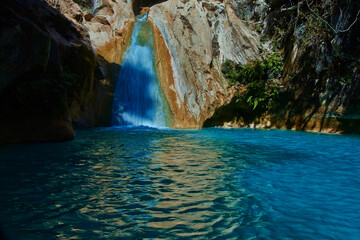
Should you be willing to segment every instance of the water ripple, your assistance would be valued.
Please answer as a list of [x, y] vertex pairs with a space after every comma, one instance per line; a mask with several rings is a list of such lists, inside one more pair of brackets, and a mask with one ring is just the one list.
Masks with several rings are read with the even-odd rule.
[[360, 239], [360, 159], [360, 138], [355, 136], [340, 136], [281, 131], [265, 131], [212, 129], [197, 131], [117, 128], [80, 131], [76, 141], [65, 143], [6, 146], [0, 148], [0, 219], [4, 229], [15, 239], [178, 239], [186, 238], [207, 239]]

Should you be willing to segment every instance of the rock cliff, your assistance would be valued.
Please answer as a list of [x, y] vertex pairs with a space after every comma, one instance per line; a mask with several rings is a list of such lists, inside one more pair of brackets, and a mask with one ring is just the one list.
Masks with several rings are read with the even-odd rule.
[[170, 0], [161, 4], [155, 5], [150, 8], [149, 19], [153, 25], [155, 38], [156, 61], [162, 88], [168, 100], [174, 119], [173, 126], [177, 128], [200, 128], [204, 121], [213, 114], [216, 108], [228, 102], [231, 98], [232, 93], [226, 80], [221, 75], [221, 65], [227, 58], [239, 63], [245, 63], [249, 60], [256, 58], [259, 52], [260, 40], [259, 36], [256, 32], [251, 30], [237, 17], [233, 3], [229, 1], [197, 1], [193, 0], [185, 1]]
[[0, 112], [0, 143], [11, 143], [33, 141], [57, 141], [68, 140], [74, 138], [73, 124], [82, 127], [96, 126], [102, 118], [101, 106], [104, 99], [103, 86], [101, 80], [103, 76], [96, 62], [94, 53], [86, 29], [80, 25], [73, 23], [43, 1], [29, 0], [6, 1], [2, 4], [0, 16]]
[[[242, 20], [237, 17], [235, 5], [230, 1], [179, 1], [175, 0], [167, 1], [128, 1], [124, 0], [110, 1], [98, 1], [96, 7], [91, 14], [79, 11], [78, 7], [74, 7], [71, 0], [61, 0], [58, 7], [66, 16], [73, 20], [75, 24], [83, 26], [89, 34], [91, 43], [97, 54], [103, 70], [107, 79], [108, 92], [112, 92], [114, 84], [117, 79], [124, 51], [128, 45], [135, 20], [134, 12], [138, 13], [141, 7], [150, 7], [148, 20], [152, 23], [155, 39], [156, 63], [162, 88], [170, 106], [173, 117], [172, 127], [179, 128], [199, 128], [207, 118], [211, 116], [217, 107], [229, 102], [233, 93], [228, 84], [221, 74], [221, 65], [225, 60], [230, 59], [238, 63], [245, 63], [249, 60], [256, 58], [259, 52], [260, 40], [259, 35], [254, 31], [249, 29]], [[104, 115], [111, 116], [111, 108], [104, 112]], [[107, 106], [111, 106], [112, 99], [109, 95]], [[70, 8], [74, 12], [68, 13]]]
[[0, 78], [0, 143], [11, 143], [33, 141], [59, 141], [72, 139], [74, 135], [73, 126], [80, 127], [87, 127], [110, 124], [111, 115], [113, 84], [117, 78], [123, 53], [130, 39], [134, 18], [131, 1], [99, 1], [97, 8], [92, 11], [82, 8], [72, 0], [46, 1], [27, 0], [17, 1], [5, 1], [1, 9], [0, 24], [1, 30], [0, 47], [1, 51]]
[[[173, 119], [172, 128], [198, 128], [204, 125], [209, 126], [256, 126], [334, 132], [360, 132], [359, 115], [360, 77], [358, 57], [360, 52], [358, 33], [360, 29], [359, 2], [350, 0], [338, 1], [316, 0], [309, 5], [308, 1], [222, 0], [150, 0], [98, 0], [93, 7], [88, 0], [5, 0], [0, 12], [0, 143], [31, 141], [55, 141], [72, 139], [74, 135], [73, 126], [84, 127], [110, 125], [113, 93], [124, 53], [129, 43], [135, 20], [134, 12], [138, 13], [142, 7], [148, 7], [149, 15], [148, 20], [152, 25], [154, 34], [155, 62], [162, 89], [169, 104]], [[281, 79], [270, 79], [281, 87], [277, 107], [265, 112], [256, 111], [246, 102], [237, 101], [240, 96], [247, 92], [247, 86], [243, 84], [231, 85], [222, 72], [222, 65], [229, 60], [234, 64], [244, 64], [258, 61], [275, 51], [280, 52], [284, 60]], [[323, 19], [318, 18], [313, 12], [318, 12]]]
[[[289, 128], [299, 130], [312, 130], [310, 131], [360, 133], [360, 65], [359, 61], [360, 47], [359, 33], [360, 29], [359, 13], [360, 9], [360, 1], [316, 1], [312, 3], [304, 1], [298, 1], [299, 14], [297, 24], [284, 24], [292, 20], [289, 12], [276, 13], [278, 20], [274, 21], [274, 18], [268, 18], [268, 23], [272, 22], [272, 27], [267, 31], [278, 38], [284, 53], [284, 73], [282, 81], [284, 82], [284, 92], [289, 100], [284, 109], [277, 109], [273, 119], [276, 127]], [[286, 34], [280, 37], [275, 29], [277, 27], [284, 30]], [[285, 6], [278, 7], [270, 5], [273, 13]], [[315, 15], [316, 10], [321, 18]]]
[[80, 29], [88, 34], [91, 45], [95, 52], [97, 61], [101, 68], [101, 70], [105, 77], [102, 81], [104, 98], [100, 106], [102, 117], [101, 125], [111, 125], [113, 93], [120, 69], [124, 53], [130, 41], [131, 36], [134, 24], [136, 20], [132, 8], [132, 1], [122, 0], [115, 0], [111, 1], [105, 0], [101, 0], [95, 1], [95, 6], [84, 3], [82, 7], [70, 0], [59, 0], [55, 3], [48, 1], [52, 6], [58, 10], [71, 21]]
[[113, 63], [120, 64], [125, 50], [127, 46], [131, 36], [133, 25], [135, 21], [135, 16], [132, 10], [132, 2], [124, 0], [110, 1], [105, 0], [100, 2], [97, 8], [93, 10], [92, 17], [88, 19], [90, 21], [84, 21], [83, 25], [85, 26], [89, 33], [91, 42], [96, 52], [108, 62]]
[[131, 35], [135, 21], [135, 17], [132, 10], [132, 2], [125, 0], [103, 0], [98, 2], [96, 7], [92, 12], [91, 17], [84, 18], [83, 26], [87, 29], [90, 37], [90, 41], [96, 53], [98, 61], [105, 76], [106, 94], [106, 98], [102, 107], [103, 111], [103, 120], [102, 125], [111, 125], [112, 111], [113, 94], [121, 67], [121, 63], [126, 49], [131, 40]]
[[[281, 84], [279, 96], [276, 103], [277, 107], [265, 112], [257, 112], [245, 107], [246, 102], [234, 102], [220, 109], [207, 122], [211, 126], [215, 125], [278, 128], [330, 132], [360, 132], [360, 116], [359, 95], [360, 89], [359, 60], [359, 37], [360, 23], [359, 19], [360, 3], [356, 1], [329, 1], [323, 0], [311, 1], [267, 1], [259, 0], [255, 1], [243, 0], [236, 3], [237, 14], [243, 19], [256, 27], [261, 35], [262, 44], [261, 48], [268, 52], [279, 51], [284, 59], [282, 76], [278, 80]], [[243, 121], [253, 115], [252, 121]]]

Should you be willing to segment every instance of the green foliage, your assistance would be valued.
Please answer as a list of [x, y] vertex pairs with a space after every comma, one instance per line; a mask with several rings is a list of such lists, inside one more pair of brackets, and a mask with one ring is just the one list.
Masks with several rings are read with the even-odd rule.
[[[330, 0], [328, 5], [315, 4], [312, 6], [313, 10], [318, 16], [312, 13], [308, 12], [300, 12], [300, 22], [304, 22], [305, 28], [304, 35], [301, 41], [306, 45], [316, 44], [322, 41], [332, 39], [332, 32], [331, 30], [324, 21], [328, 20], [328, 18], [331, 14], [332, 5]], [[318, 18], [319, 15], [322, 19]]]
[[339, 83], [341, 86], [348, 85], [346, 84], [351, 84], [353, 80], [350, 76], [343, 76], [345, 77], [341, 77]]
[[234, 64], [232, 61], [228, 60], [224, 63], [222, 67], [222, 71], [224, 75], [228, 80], [231, 85], [238, 83], [246, 84], [254, 82], [259, 80], [263, 80], [265, 81], [269, 79], [276, 78], [280, 78], [283, 68], [283, 59], [279, 53], [275, 52], [261, 60], [256, 60], [248, 63], [244, 65], [238, 64]]
[[279, 94], [279, 87], [270, 80], [273, 79], [279, 79], [281, 76], [283, 68], [283, 59], [280, 54], [280, 53], [276, 52], [260, 60], [256, 60], [243, 65], [239, 64], [235, 64], [229, 60], [224, 63], [222, 67], [222, 72], [232, 86], [236, 83], [244, 84], [248, 87], [245, 93], [237, 98], [236, 102], [245, 102], [254, 108], [252, 109], [260, 108], [263, 110], [269, 110], [273, 108], [275, 100]]
[[279, 90], [278, 86], [264, 82], [265, 81], [255, 81], [257, 82], [248, 83], [246, 92], [239, 99], [239, 101], [245, 101], [245, 99], [247, 103], [252, 106], [254, 111], [257, 107], [263, 110], [269, 110], [275, 107], [275, 101], [278, 97], [279, 95]]
[[262, 30], [262, 25], [258, 23], [256, 23], [255, 28], [258, 33], [261, 33], [263, 29]]

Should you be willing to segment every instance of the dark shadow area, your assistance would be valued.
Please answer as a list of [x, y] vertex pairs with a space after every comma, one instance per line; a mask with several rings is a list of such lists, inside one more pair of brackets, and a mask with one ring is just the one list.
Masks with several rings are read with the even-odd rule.
[[240, 102], [236, 103], [236, 97], [234, 97], [229, 104], [224, 105], [218, 108], [211, 117], [206, 120], [203, 125], [204, 128], [209, 127], [221, 126], [226, 122], [228, 122], [234, 120], [235, 118], [239, 120], [243, 120], [244, 124], [249, 124], [255, 121], [256, 117], [260, 115], [261, 114], [261, 110], [257, 109], [253, 111], [251, 106], [245, 103]]
[[113, 86], [112, 79], [117, 79], [120, 65], [109, 63], [102, 59], [97, 59], [90, 45], [88, 37], [77, 31], [73, 23], [44, 1], [32, 0], [6, 0], [0, 12], [0, 144], [6, 143], [60, 141], [73, 139], [74, 135], [73, 127], [82, 128], [111, 125], [111, 114]]
[[[229, 103], [218, 108], [211, 117], [206, 120], [203, 125], [204, 128], [208, 127], [223, 126], [225, 122], [230, 122], [236, 120], [247, 126], [253, 123], [256, 125], [260, 117], [264, 114], [270, 116], [271, 122], [271, 127], [280, 128], [293, 129], [302, 131], [306, 130], [321, 131], [330, 129], [334, 132], [341, 132], [347, 134], [360, 134], [360, 119], [356, 117], [337, 116], [331, 117], [328, 116], [329, 103], [331, 102], [339, 96], [339, 92], [334, 92], [327, 97], [325, 105], [320, 104], [318, 94], [313, 92], [310, 96], [304, 92], [301, 98], [294, 100], [294, 93], [290, 92], [283, 92], [279, 98], [277, 107], [268, 113], [261, 109], [257, 109], [253, 110], [251, 106], [243, 102], [236, 103], [236, 99], [235, 98]], [[311, 110], [309, 114], [309, 109]]]
[[156, 4], [163, 3], [161, 2], [165, 2], [168, 0], [134, 0], [133, 3], [133, 11], [136, 17], [137, 16], [140, 14], [142, 8], [145, 7], [150, 7]]
[[[107, 127], [112, 126], [112, 117], [114, 94], [121, 69], [121, 65], [114, 63], [110, 63], [101, 56], [97, 56], [97, 61], [100, 65], [102, 70], [103, 78], [103, 82], [101, 92], [101, 101], [99, 106], [100, 110], [99, 114], [101, 117], [97, 125], [98, 126], [103, 126]], [[81, 128], [81, 126], [74, 126], [78, 128]]]
[[74, 0], [74, 2], [75, 2], [81, 6], [82, 8], [91, 9], [93, 8], [93, 1], [91, 0]]
[[[23, 240], [27, 239], [23, 236], [19, 234], [9, 231], [5, 230], [6, 229], [1, 228], [1, 223], [0, 226], [0, 240]], [[6, 222], [3, 220], [2, 218], [2, 222]]]

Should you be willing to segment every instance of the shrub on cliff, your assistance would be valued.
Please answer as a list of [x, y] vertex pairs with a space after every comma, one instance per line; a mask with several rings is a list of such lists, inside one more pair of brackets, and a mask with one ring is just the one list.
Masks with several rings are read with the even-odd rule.
[[247, 89], [243, 94], [237, 97], [237, 102], [245, 102], [252, 106], [253, 110], [260, 107], [263, 110], [268, 110], [274, 107], [275, 100], [279, 94], [279, 84], [276, 84], [276, 79], [281, 78], [283, 67], [283, 59], [279, 53], [275, 52], [261, 60], [256, 60], [249, 62], [246, 64], [235, 64], [229, 60], [228, 60], [223, 64], [222, 71], [224, 75], [228, 80], [231, 86], [237, 83], [246, 85]]

